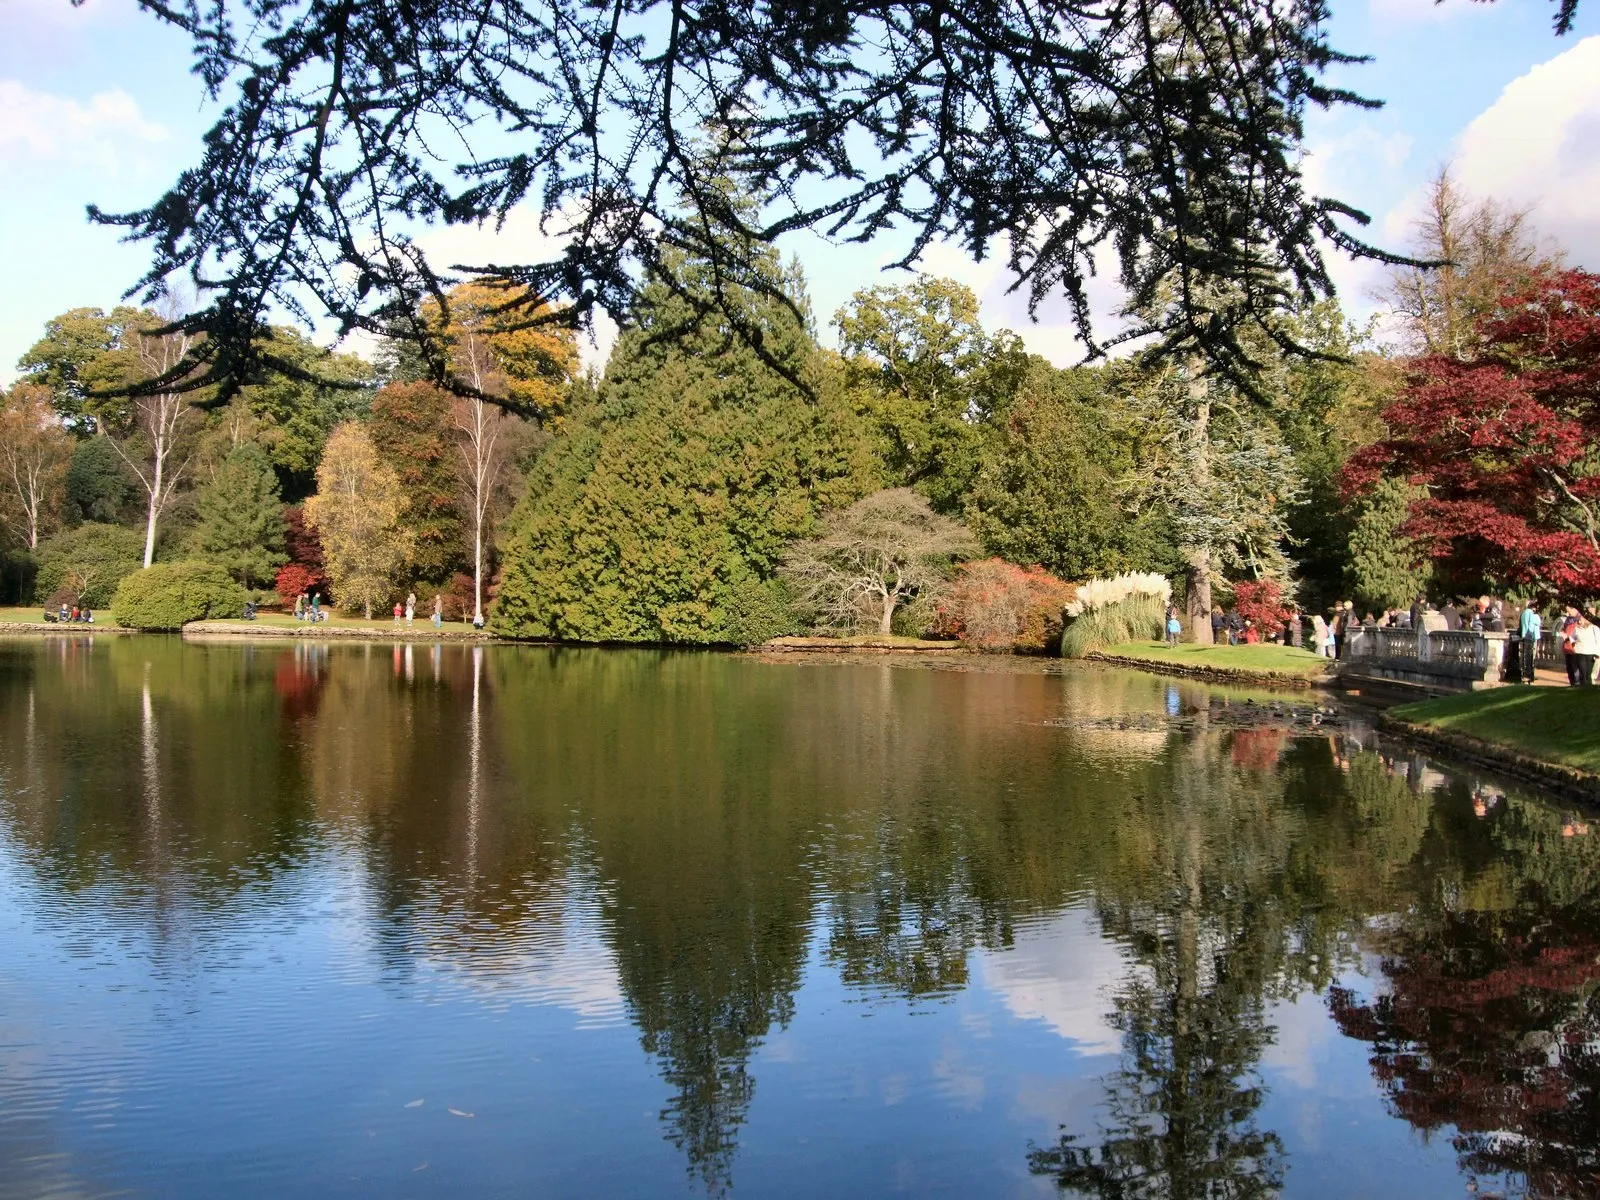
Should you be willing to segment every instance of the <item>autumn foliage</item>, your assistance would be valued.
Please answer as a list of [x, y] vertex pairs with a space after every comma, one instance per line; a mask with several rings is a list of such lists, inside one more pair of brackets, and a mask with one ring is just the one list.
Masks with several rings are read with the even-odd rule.
[[941, 626], [967, 644], [983, 650], [1041, 653], [1053, 647], [1061, 632], [1063, 607], [1073, 596], [1076, 588], [1036, 566], [1023, 568], [995, 557], [959, 565], [954, 587], [940, 606]]
[[324, 600], [330, 599], [325, 579], [320, 573], [315, 573], [300, 563], [291, 562], [278, 569], [275, 581], [275, 589], [282, 604], [292, 608], [298, 596], [307, 595], [313, 590], [319, 590]]
[[1453, 576], [1577, 598], [1600, 594], [1600, 275], [1570, 270], [1542, 273], [1522, 289], [1507, 294], [1479, 324], [1483, 350], [1470, 359], [1434, 354], [1413, 360], [1404, 391], [1382, 414], [1389, 436], [1355, 454], [1344, 471], [1347, 494], [1366, 494], [1384, 477], [1399, 477], [1426, 489], [1400, 530]]
[[1281, 628], [1290, 615], [1291, 610], [1284, 600], [1280, 585], [1273, 580], [1243, 581], [1234, 584], [1234, 607], [1239, 616], [1251, 622], [1265, 635]]

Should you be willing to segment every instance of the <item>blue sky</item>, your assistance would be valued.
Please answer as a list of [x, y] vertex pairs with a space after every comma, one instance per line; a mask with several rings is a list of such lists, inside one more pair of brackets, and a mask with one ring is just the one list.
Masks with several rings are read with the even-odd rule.
[[[1309, 174], [1318, 188], [1362, 207], [1374, 217], [1373, 236], [1389, 246], [1403, 243], [1420, 188], [1443, 161], [1454, 160], [1462, 182], [1473, 191], [1536, 207], [1536, 221], [1579, 265], [1600, 266], [1600, 0], [1584, 0], [1575, 32], [1559, 40], [1551, 32], [1552, 5], [1541, 1], [1333, 0], [1332, 41], [1343, 50], [1375, 56], [1371, 64], [1342, 69], [1337, 82], [1388, 102], [1380, 112], [1345, 110], [1311, 117]], [[45, 319], [70, 307], [113, 304], [145, 264], [141, 248], [119, 245], [114, 230], [90, 227], [83, 214], [88, 201], [112, 210], [142, 206], [196, 157], [210, 115], [181, 36], [137, 12], [131, 0], [0, 0], [0, 272], [0, 381], [9, 380], [15, 359], [36, 339]], [[1033, 349], [1062, 364], [1080, 357], [1062, 306], [1045, 311], [1034, 325], [995, 264], [972, 264], [953, 248], [939, 247], [924, 258], [926, 269], [962, 279], [980, 293], [988, 325], [1015, 327]], [[898, 278], [879, 269], [897, 255], [892, 247], [837, 247], [800, 235], [787, 245], [807, 268], [815, 311], [823, 322], [858, 288]], [[516, 243], [536, 241], [531, 221], [513, 221], [491, 251], [488, 231], [452, 230], [436, 235], [435, 251], [454, 261], [516, 260]], [[1348, 310], [1369, 312], [1376, 271], [1363, 264], [1343, 263], [1336, 272]]]

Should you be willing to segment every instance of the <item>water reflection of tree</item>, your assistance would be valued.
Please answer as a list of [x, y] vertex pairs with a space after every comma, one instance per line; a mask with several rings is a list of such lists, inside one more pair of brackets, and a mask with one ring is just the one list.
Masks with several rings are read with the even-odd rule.
[[30, 645], [9, 655], [0, 705], [0, 732], [9, 766], [27, 776], [30, 786], [9, 790], [5, 819], [18, 837], [39, 851], [38, 867], [53, 884], [73, 891], [104, 884], [139, 895], [124, 911], [158, 920], [219, 904], [234, 893], [270, 878], [299, 857], [309, 837], [310, 793], [292, 741], [278, 737], [280, 703], [274, 692], [274, 659], [268, 655], [182, 645], [177, 639], [99, 637], [94, 643]]
[[749, 1060], [772, 1029], [789, 1021], [809, 938], [813, 895], [809, 856], [819, 797], [810, 775], [782, 753], [783, 732], [793, 704], [786, 676], [710, 655], [621, 652], [607, 654], [533, 651], [500, 660], [494, 675], [500, 736], [518, 749], [509, 759], [520, 805], [569, 817], [601, 886], [600, 907], [631, 1019], [672, 1095], [661, 1116], [667, 1139], [684, 1155], [691, 1178], [711, 1194], [730, 1187], [739, 1137], [756, 1090]]
[[[1296, 827], [1274, 776], [1260, 773], [1259, 737], [1245, 750], [1199, 735], [1170, 755], [1167, 787], [1153, 795], [1135, 795], [1124, 822], [1105, 831], [1108, 861], [1124, 864], [1124, 870], [1099, 876], [1094, 901], [1106, 931], [1129, 947], [1139, 967], [1116, 990], [1112, 1019], [1124, 1038], [1120, 1068], [1105, 1079], [1107, 1121], [1093, 1140], [1065, 1131], [1056, 1145], [1032, 1151], [1029, 1167], [1036, 1173], [1053, 1175], [1063, 1189], [1094, 1195], [1125, 1197], [1247, 1197], [1272, 1194], [1283, 1181], [1282, 1148], [1276, 1133], [1260, 1130], [1255, 1117], [1263, 1096], [1256, 1067], [1274, 1032], [1265, 1019], [1267, 1002], [1280, 988], [1288, 957], [1299, 949], [1288, 935], [1295, 916], [1285, 863]], [[1123, 838], [1135, 839], [1141, 853], [1135, 858], [1113, 844]]]
[[1579, 834], [1548, 806], [1499, 796], [1474, 819], [1464, 795], [1455, 795], [1440, 835], [1451, 843], [1448, 860], [1460, 874], [1441, 873], [1405, 922], [1369, 935], [1370, 948], [1380, 953], [1387, 988], [1367, 1000], [1346, 989], [1334, 989], [1329, 1004], [1342, 1031], [1372, 1045], [1371, 1065], [1394, 1113], [1424, 1131], [1451, 1127], [1462, 1170], [1475, 1175], [1512, 1178], [1529, 1197], [1570, 1197], [1600, 1194], [1600, 914], [1600, 846], [1593, 835]]

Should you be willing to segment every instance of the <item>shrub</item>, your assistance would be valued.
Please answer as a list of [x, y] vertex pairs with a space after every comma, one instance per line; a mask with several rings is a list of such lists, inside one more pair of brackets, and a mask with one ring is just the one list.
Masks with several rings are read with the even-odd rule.
[[1082, 611], [1069, 624], [1062, 635], [1061, 652], [1063, 657], [1078, 658], [1103, 647], [1139, 640], [1160, 639], [1164, 632], [1167, 596], [1148, 592], [1135, 592], [1109, 603]]
[[245, 599], [244, 589], [218, 564], [199, 562], [180, 562], [169, 564], [157, 564], [127, 577], [117, 589], [111, 604], [112, 614], [118, 625], [143, 630], [175, 630], [192, 621], [240, 615]]
[[325, 602], [329, 600], [329, 591], [325, 578], [321, 572], [297, 562], [290, 562], [277, 571], [275, 587], [280, 602], [288, 608], [292, 609], [298, 596], [305, 595], [314, 590], [319, 591]]
[[727, 639], [732, 644], [749, 646], [762, 644], [774, 638], [799, 633], [802, 628], [802, 623], [793, 606], [787, 589], [781, 580], [761, 580], [754, 576], [749, 576], [734, 587], [728, 604], [724, 626]]
[[1240, 617], [1252, 622], [1265, 635], [1282, 627], [1292, 611], [1285, 603], [1280, 585], [1276, 581], [1264, 580], [1256, 582], [1238, 582], [1234, 584], [1234, 608]]
[[38, 565], [34, 591], [35, 596], [53, 596], [63, 591], [72, 593], [71, 602], [94, 608], [105, 608], [122, 579], [140, 567], [143, 553], [143, 538], [137, 531], [114, 525], [87, 523], [41, 543], [36, 554]]
[[1075, 588], [1038, 567], [1022, 568], [997, 557], [959, 565], [956, 582], [940, 608], [940, 628], [959, 637], [966, 644], [982, 650], [1039, 653], [1056, 644], [1062, 629], [1062, 609], [1074, 597]]

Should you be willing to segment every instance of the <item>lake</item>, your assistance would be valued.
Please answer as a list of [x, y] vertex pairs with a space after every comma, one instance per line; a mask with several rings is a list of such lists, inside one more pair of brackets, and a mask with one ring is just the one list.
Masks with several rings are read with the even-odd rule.
[[939, 664], [612, 650], [269, 642], [217, 644], [104, 636], [0, 641], [0, 1197], [1096, 1196], [1154, 1197], [1600, 1195], [1600, 820], [1382, 742], [1359, 721], [1273, 711], [1273, 698], [1063, 663]]

